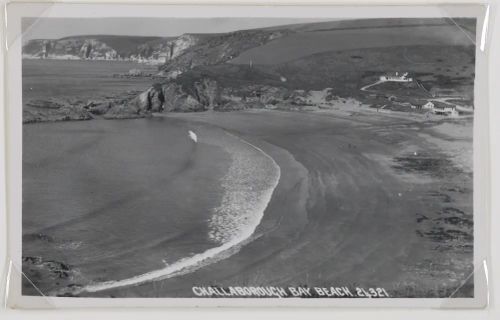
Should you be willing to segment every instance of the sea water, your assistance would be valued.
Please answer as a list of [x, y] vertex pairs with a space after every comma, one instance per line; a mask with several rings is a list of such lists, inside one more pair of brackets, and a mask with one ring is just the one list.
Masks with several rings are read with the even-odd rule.
[[160, 280], [194, 271], [208, 264], [229, 256], [235, 252], [235, 248], [249, 241], [263, 217], [265, 210], [280, 179], [280, 168], [274, 160], [260, 148], [232, 134], [226, 132], [222, 135], [211, 136], [209, 130], [196, 133], [200, 143], [205, 143], [223, 148], [230, 156], [231, 160], [226, 172], [220, 181], [223, 191], [222, 198], [218, 206], [210, 210], [211, 216], [208, 222], [209, 228], [208, 237], [217, 245], [202, 252], [178, 260], [161, 268], [129, 278], [116, 281], [107, 281], [86, 286], [82, 291], [93, 292], [126, 286], [141, 284], [147, 282]]
[[[263, 150], [240, 138], [220, 129], [198, 125], [176, 119], [99, 120], [71, 122], [28, 124], [23, 127], [23, 256], [36, 256], [48, 261], [62, 262], [71, 266], [71, 275], [78, 274], [73, 282], [90, 292], [154, 281], [192, 271], [230, 255], [235, 248], [250, 240], [263, 215], [280, 175], [280, 168]], [[39, 280], [38, 284], [43, 292], [59, 292], [66, 289], [51, 282]], [[197, 134], [197, 143], [188, 137], [189, 129]]]

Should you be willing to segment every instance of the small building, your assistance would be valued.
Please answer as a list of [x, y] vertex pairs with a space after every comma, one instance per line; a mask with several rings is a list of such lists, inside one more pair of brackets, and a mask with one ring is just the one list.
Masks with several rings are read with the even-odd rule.
[[434, 107], [434, 103], [432, 101], [428, 101], [428, 102], [422, 105], [422, 109], [432, 110]]
[[166, 63], [169, 59], [169, 54], [165, 52], [159, 52], [158, 54], [158, 58], [157, 58], [159, 62], [164, 63]]
[[[429, 102], [417, 99], [410, 99], [411, 108], [414, 109], [419, 110], [423, 110], [425, 105]], [[426, 109], [429, 109], [427, 106]]]
[[380, 82], [381, 81], [400, 82], [412, 82], [413, 80], [413, 78], [412, 77], [408, 77], [408, 72], [402, 73], [404, 74], [398, 74], [400, 73], [396, 72], [393, 74], [386, 74], [379, 77]]
[[454, 116], [454, 117], [459, 115], [455, 105], [445, 103], [438, 101], [433, 101], [434, 107], [432, 108], [432, 112], [439, 115]]
[[112, 51], [106, 51], [105, 54], [105, 60], [115, 60], [117, 56], [117, 52], [114, 50], [110, 50]]

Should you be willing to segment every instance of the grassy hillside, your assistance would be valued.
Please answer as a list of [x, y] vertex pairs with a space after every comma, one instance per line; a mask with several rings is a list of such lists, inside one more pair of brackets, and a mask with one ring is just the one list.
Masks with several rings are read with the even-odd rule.
[[333, 51], [316, 54], [272, 67], [274, 70], [288, 79], [290, 83], [298, 86], [316, 88], [331, 87], [341, 95], [356, 95], [360, 88], [377, 80], [379, 76], [387, 72], [409, 72], [425, 86], [429, 91], [437, 93], [440, 89], [451, 89], [468, 96], [472, 95], [474, 76], [475, 47], [471, 46], [399, 46], [393, 47], [361, 49], [341, 51]]
[[[276, 65], [249, 65], [223, 64], [207, 66], [198, 66], [178, 77], [177, 82], [187, 86], [203, 78], [209, 78], [215, 80], [223, 87], [235, 88], [254, 85], [263, 85], [281, 87], [296, 90], [320, 90], [328, 87], [332, 88], [335, 95], [346, 97], [361, 97], [367, 95], [359, 89], [378, 80], [379, 76], [387, 72], [409, 72], [431, 93], [439, 93], [444, 90], [452, 90], [454, 94], [458, 94], [470, 99], [473, 95], [474, 73], [474, 46], [397, 46], [396, 47], [376, 48], [326, 52], [312, 55], [299, 59]], [[385, 94], [404, 95], [416, 97], [428, 95], [426, 92], [414, 86], [404, 86], [397, 84], [387, 84], [372, 89]]]
[[404, 25], [410, 26], [411, 25], [417, 26], [430, 25], [440, 25], [444, 24], [451, 25], [457, 25], [462, 28], [466, 29], [474, 35], [476, 23], [475, 19], [469, 18], [424, 18], [376, 18], [374, 19], [363, 19], [339, 20], [311, 23], [300, 23], [288, 25], [283, 25], [276, 27], [264, 28], [268, 30], [280, 29], [285, 27], [296, 32], [306, 32], [335, 30], [348, 29], [367, 29], [393, 27], [398, 27]]
[[197, 41], [180, 55], [167, 62], [161, 69], [164, 72], [179, 71], [183, 72], [197, 66], [212, 65], [224, 63], [236, 57], [243, 52], [252, 48], [261, 46], [282, 37], [286, 37], [291, 31], [285, 29], [275, 30], [253, 29], [220, 34], [205, 35], [201, 37], [196, 35]]
[[[458, 22], [445, 19], [374, 19], [369, 20], [339, 21], [306, 25], [291, 26], [294, 33], [263, 45], [247, 50], [230, 62], [237, 64], [247, 64], [251, 61], [255, 64], [278, 64], [297, 59], [313, 54], [322, 52], [398, 46], [433, 45], [471, 45], [474, 38], [475, 19], [464, 19], [459, 21], [465, 26], [461, 29], [454, 23]], [[466, 30], [471, 28], [471, 32]]]

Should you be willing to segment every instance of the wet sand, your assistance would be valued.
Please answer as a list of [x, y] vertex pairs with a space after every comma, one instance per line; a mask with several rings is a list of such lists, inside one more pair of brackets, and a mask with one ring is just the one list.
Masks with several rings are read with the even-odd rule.
[[428, 123], [402, 117], [395, 118], [371, 113], [349, 115], [332, 113], [263, 111], [247, 111], [224, 113], [169, 114], [161, 116], [193, 123], [199, 122], [222, 128], [261, 148], [277, 162], [281, 169], [281, 178], [252, 241], [241, 247], [238, 252], [229, 257], [187, 274], [168, 279], [120, 289], [101, 291], [91, 296], [193, 297], [192, 286], [326, 286], [347, 286], [384, 287], [393, 297], [427, 297], [470, 296], [474, 290], [470, 276], [472, 269], [472, 173], [459, 169], [437, 143], [427, 138], [454, 140], [432, 129], [439, 123]]

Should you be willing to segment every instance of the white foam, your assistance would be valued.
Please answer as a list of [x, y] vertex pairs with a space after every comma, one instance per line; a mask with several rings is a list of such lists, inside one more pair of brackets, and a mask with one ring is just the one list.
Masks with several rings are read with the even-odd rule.
[[254, 156], [256, 147], [242, 140], [240, 140], [252, 148], [242, 148], [240, 144], [226, 144], [225, 149], [231, 154], [232, 164], [227, 173], [222, 180], [221, 186], [225, 191], [220, 205], [214, 211], [210, 224], [211, 230], [209, 234], [210, 238], [215, 241], [221, 243], [229, 242], [243, 234], [247, 234], [249, 229], [253, 234], [253, 231], [262, 218], [263, 212], [269, 200], [265, 198], [265, 194], [274, 190], [275, 184], [279, 177], [274, 160], [270, 161], [268, 156]]
[[[93, 284], [83, 287], [81, 291], [94, 292], [121, 287], [141, 284], [147, 282], [169, 278], [181, 274], [193, 271], [209, 262], [218, 261], [217, 257], [222, 256], [226, 257], [234, 253], [231, 249], [250, 239], [263, 217], [265, 210], [280, 179], [280, 168], [274, 160], [261, 149], [231, 134], [233, 138], [239, 139], [238, 143], [224, 143], [224, 147], [231, 155], [232, 160], [229, 170], [222, 180], [222, 186], [224, 193], [220, 206], [214, 209], [213, 215], [209, 223], [211, 230], [209, 236], [212, 240], [219, 242], [221, 245], [207, 250], [203, 252], [177, 261], [163, 268], [122, 280], [102, 282]], [[241, 147], [242, 142], [250, 148]], [[259, 152], [259, 156], [255, 157], [255, 150]]]
[[196, 134], [193, 131], [189, 130], [188, 133], [189, 138], [195, 142], [196, 144], [198, 140], [198, 139]]

